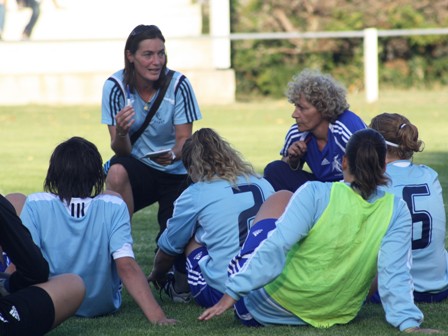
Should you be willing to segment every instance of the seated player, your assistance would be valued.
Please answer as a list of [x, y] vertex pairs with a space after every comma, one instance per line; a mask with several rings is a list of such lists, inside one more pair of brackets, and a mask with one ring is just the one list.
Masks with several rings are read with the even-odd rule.
[[[16, 270], [11, 274], [0, 273], [0, 335], [40, 336], [50, 331], [75, 313], [82, 301], [85, 293], [85, 289], [82, 279], [74, 274], [63, 274], [48, 279], [49, 266], [38, 247], [33, 243], [30, 233], [22, 224], [12, 204], [0, 194], [0, 244], [16, 266]], [[15, 197], [11, 195], [10, 199], [14, 201]]]
[[194, 133], [184, 144], [182, 152], [182, 159], [190, 177], [193, 182], [176, 201], [173, 215], [158, 242], [159, 249], [156, 255], [153, 269], [148, 279], [156, 284], [164, 281], [164, 275], [172, 267], [177, 256], [185, 254], [187, 261], [188, 280], [189, 288], [181, 287], [182, 264], [175, 273], [174, 283], [168, 284], [166, 288], [174, 300], [180, 301], [179, 292], [191, 292], [195, 302], [204, 307], [209, 307], [215, 304], [223, 295], [227, 278], [227, 265], [240, 249], [244, 241], [260, 206], [274, 191], [271, 185], [263, 178], [257, 176], [251, 165], [243, 160], [235, 149], [210, 128], [202, 128]]
[[[404, 116], [394, 113], [382, 113], [372, 119], [370, 127], [381, 133], [386, 140], [387, 148], [386, 163], [387, 161], [386, 172], [392, 181], [386, 190], [404, 199], [410, 211], [412, 219], [412, 254], [413, 260], [411, 272], [414, 282], [414, 301], [419, 302], [438, 302], [448, 298], [448, 254], [445, 248], [446, 217], [442, 189], [437, 172], [425, 165], [412, 163], [413, 154], [423, 150], [423, 144], [419, 137], [418, 129]], [[378, 302], [378, 293], [372, 298], [372, 302]]]
[[[436, 332], [431, 329], [419, 329], [424, 316], [412, 300], [412, 278], [410, 274], [410, 252], [411, 220], [408, 208], [403, 200], [380, 189], [388, 181], [384, 173], [385, 168], [386, 146], [384, 138], [371, 128], [355, 132], [348, 142], [342, 162], [344, 182], [323, 183], [319, 182], [307, 182], [292, 195], [287, 190], [274, 194], [262, 206], [240, 254], [230, 264], [231, 274], [226, 284], [225, 294], [218, 303], [201, 314], [199, 320], [206, 320], [221, 314], [234, 305], [238, 316], [244, 324], [256, 326], [279, 324], [288, 325], [309, 325], [319, 328], [326, 328], [336, 324], [346, 324], [355, 318], [362, 306], [374, 277], [378, 271], [380, 293], [388, 322], [402, 331], [429, 333]], [[257, 239], [260, 235], [268, 237], [263, 240]]]
[[[358, 130], [366, 128], [365, 124], [359, 116], [349, 110], [349, 105], [346, 99], [346, 90], [333, 78], [329, 75], [307, 69], [292, 78], [288, 85], [287, 98], [294, 106], [292, 117], [295, 121], [286, 134], [284, 146], [280, 152], [281, 160], [276, 160], [270, 163], [265, 167], [264, 176], [273, 186], [275, 190], [287, 190], [294, 192], [303, 184], [308, 181], [315, 180], [327, 182], [343, 180], [341, 164], [347, 142], [352, 134]], [[311, 173], [302, 169], [305, 163], [310, 167]]]
[[86, 285], [86, 296], [76, 315], [86, 317], [92, 317], [112, 313], [118, 310], [122, 301], [121, 288], [123, 283], [131, 296], [139, 306], [147, 319], [154, 324], [174, 324], [176, 320], [168, 319], [153, 296], [144, 274], [134, 257], [132, 245], [130, 218], [126, 204], [118, 194], [113, 192], [102, 193], [105, 180], [101, 156], [94, 144], [80, 137], [73, 137], [58, 145], [53, 152], [44, 185], [45, 192], [32, 194], [27, 197], [21, 213], [22, 221], [29, 229], [34, 241], [41, 249], [45, 258], [50, 262], [50, 275], [71, 272], [81, 275]]

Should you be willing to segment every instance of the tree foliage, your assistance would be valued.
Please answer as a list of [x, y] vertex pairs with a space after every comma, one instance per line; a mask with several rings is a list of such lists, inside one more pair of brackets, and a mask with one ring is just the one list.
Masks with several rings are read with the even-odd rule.
[[[261, 32], [299, 32], [356, 31], [371, 27], [381, 30], [448, 27], [448, 2], [444, 0], [396, 0], [392, 1], [338, 0], [328, 0], [324, 1], [310, 0], [295, 1], [287, 0], [231, 0], [232, 33]], [[283, 95], [286, 84], [293, 75], [306, 67], [317, 68], [324, 72], [328, 72], [344, 83], [350, 91], [362, 90], [364, 83], [363, 56], [363, 40], [360, 38], [252, 40], [236, 41], [232, 42], [233, 68], [236, 70], [238, 93], [269, 95], [276, 97]], [[448, 85], [448, 35], [428, 35], [418, 36], [379, 37], [380, 85], [404, 88], [441, 85]]]

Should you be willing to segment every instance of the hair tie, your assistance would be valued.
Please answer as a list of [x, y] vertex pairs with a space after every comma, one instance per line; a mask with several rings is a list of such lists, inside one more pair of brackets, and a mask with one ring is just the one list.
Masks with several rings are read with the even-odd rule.
[[399, 128], [401, 129], [405, 127], [406, 126], [408, 125], [406, 123], [402, 123]]
[[397, 148], [400, 146], [396, 144], [388, 141], [386, 140], [385, 139], [385, 143], [389, 146]]

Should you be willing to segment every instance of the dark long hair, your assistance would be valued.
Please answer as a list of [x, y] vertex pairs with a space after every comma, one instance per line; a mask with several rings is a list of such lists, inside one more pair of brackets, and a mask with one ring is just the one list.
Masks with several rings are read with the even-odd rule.
[[[129, 85], [130, 90], [134, 92], [135, 87], [134, 64], [129, 61], [126, 55], [127, 51], [134, 55], [138, 49], [141, 41], [149, 39], [159, 39], [165, 43], [165, 39], [162, 33], [158, 27], [154, 25], [142, 25], [142, 24], [135, 27], [127, 38], [124, 50], [124, 81], [125, 85]], [[156, 90], [160, 88], [166, 77], [167, 58], [166, 56], [166, 61], [162, 69], [159, 79], [154, 83], [154, 87]]]
[[105, 179], [101, 156], [97, 148], [94, 144], [83, 138], [79, 137], [73, 137], [68, 140], [58, 145], [51, 156], [49, 166], [44, 184], [44, 190], [52, 193], [58, 195], [61, 200], [70, 203], [72, 197], [86, 198], [89, 197], [95, 197], [103, 191]]
[[346, 157], [348, 161], [349, 169], [350, 173], [354, 176], [354, 180], [350, 186], [359, 193], [364, 199], [368, 199], [377, 188], [378, 186], [387, 184], [389, 180], [385, 175], [386, 155], [386, 144], [382, 135], [374, 129], [364, 129], [356, 132], [352, 135], [346, 147]]

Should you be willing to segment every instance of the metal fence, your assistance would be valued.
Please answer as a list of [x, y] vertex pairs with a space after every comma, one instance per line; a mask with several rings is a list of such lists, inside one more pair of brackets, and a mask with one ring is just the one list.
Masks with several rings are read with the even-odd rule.
[[379, 30], [375, 28], [368, 28], [360, 31], [345, 31], [323, 32], [283, 32], [261, 33], [236, 33], [225, 36], [213, 36], [213, 38], [222, 39], [222, 38], [234, 41], [240, 40], [299, 39], [318, 39], [341, 38], [360, 38], [364, 39], [364, 78], [366, 101], [373, 102], [377, 100], [379, 91], [378, 58], [378, 39], [382, 37], [405, 36], [445, 35], [448, 35], [448, 28], [409, 29], [385, 30]]

